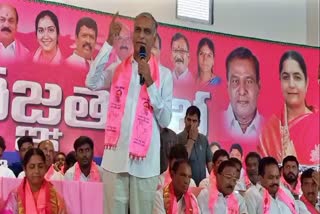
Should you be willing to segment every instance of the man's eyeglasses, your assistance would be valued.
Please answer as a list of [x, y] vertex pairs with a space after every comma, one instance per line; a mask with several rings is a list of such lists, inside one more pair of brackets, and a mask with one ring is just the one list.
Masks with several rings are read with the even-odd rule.
[[229, 180], [231, 180], [235, 182], [237, 182], [239, 179], [238, 178], [231, 175], [225, 174], [221, 174], [223, 177]]
[[172, 52], [176, 54], [187, 54], [190, 52], [188, 50], [180, 49], [173, 49]]

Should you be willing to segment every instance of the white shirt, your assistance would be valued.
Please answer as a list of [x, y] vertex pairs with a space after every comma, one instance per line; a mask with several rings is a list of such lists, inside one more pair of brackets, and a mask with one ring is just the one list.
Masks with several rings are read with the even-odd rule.
[[[156, 193], [154, 201], [153, 210], [152, 214], [166, 214], [166, 211], [164, 206], [163, 193], [163, 189], [159, 189]], [[183, 195], [177, 203], [178, 211], [178, 213], [176, 214], [185, 214], [185, 204]], [[199, 210], [198, 203], [197, 205], [198, 213], [200, 213], [200, 208]], [[198, 201], [196, 199], [193, 194], [192, 196], [196, 202]]]
[[172, 72], [173, 76], [173, 79], [174, 83], [181, 82], [194, 82], [194, 79], [191, 73], [188, 69], [188, 68], [184, 71], [183, 71], [179, 76], [175, 70]]
[[[159, 176], [159, 181], [158, 186], [159, 186], [163, 187], [164, 185], [166, 174], [167, 174], [170, 172], [167, 170], [160, 175]], [[194, 180], [191, 178], [190, 181], [189, 187], [197, 187]]]
[[0, 177], [12, 178], [16, 178], [16, 177], [13, 172], [12, 170], [7, 167], [0, 165]]
[[[64, 176], [64, 180], [74, 181], [72, 180], [74, 180], [75, 170], [75, 163], [72, 167], [67, 170]], [[84, 181], [86, 182], [90, 180], [90, 174], [87, 176], [85, 176], [81, 171], [80, 180], [80, 181]], [[102, 177], [103, 171], [101, 167], [97, 166], [99, 171], [100, 176], [100, 180], [102, 180]]]
[[[245, 194], [245, 199], [248, 211], [248, 213], [253, 214], [263, 214], [263, 197], [264, 191], [267, 191], [259, 184], [260, 185], [252, 186], [250, 187]], [[276, 196], [276, 198], [275, 199], [269, 195], [270, 199], [270, 214], [292, 214], [289, 207]], [[295, 201], [295, 208], [297, 212], [297, 214], [299, 209], [297, 203], [289, 192], [285, 189], [284, 190], [290, 198], [294, 201]]]
[[210, 179], [211, 178], [207, 177], [205, 178], [199, 183], [199, 187], [208, 188], [210, 183]]
[[234, 115], [231, 104], [229, 104], [228, 109], [224, 112], [224, 116], [225, 128], [233, 137], [246, 138], [250, 139], [254, 138], [258, 138], [259, 134], [260, 134], [261, 126], [263, 122], [263, 117], [258, 113], [260, 112], [256, 111], [256, 114], [253, 120], [244, 133], [243, 132], [239, 124]]
[[[133, 160], [129, 158], [129, 143], [132, 132], [138, 98], [141, 87], [139, 83], [138, 66], [138, 62], [134, 61], [132, 63], [132, 74], [129, 86], [126, 104], [124, 109], [123, 122], [121, 127], [120, 134], [116, 149], [110, 150], [105, 148], [101, 165], [104, 169], [114, 173], [128, 173], [131, 175], [142, 178], [147, 178], [160, 175], [160, 131], [159, 127], [167, 127], [171, 121], [172, 111], [172, 95], [173, 87], [172, 76], [169, 71], [159, 68], [160, 78], [159, 89], [155, 84], [155, 83], [148, 87], [147, 91], [154, 111], [152, 136], [150, 146], [145, 159], [141, 160]], [[112, 78], [114, 71], [104, 70], [103, 66], [108, 58], [112, 47], [106, 42], [105, 43], [90, 68], [86, 81], [86, 86], [95, 90], [103, 88], [110, 88]]]
[[[209, 207], [209, 190], [208, 188], [204, 188], [199, 194], [197, 198], [199, 206], [200, 209], [202, 214], [208, 214], [215, 213], [224, 214], [228, 214], [227, 203], [227, 198], [230, 196], [226, 196], [224, 197], [222, 193], [220, 193], [219, 191], [217, 200], [213, 207], [214, 210], [210, 210]], [[251, 213], [247, 211], [246, 205], [244, 200], [242, 196], [241, 195], [237, 193], [234, 193], [238, 201], [240, 214], [246, 214]]]
[[78, 67], [82, 69], [87, 69], [87, 66], [91, 64], [91, 60], [88, 60], [78, 55], [74, 52], [73, 53], [73, 54], [69, 56], [66, 60], [66, 63], [73, 66]]
[[16, 42], [14, 41], [6, 47], [4, 47], [4, 46], [0, 41], [0, 57], [3, 58], [9, 58], [7, 59], [14, 58], [15, 56], [15, 54]]

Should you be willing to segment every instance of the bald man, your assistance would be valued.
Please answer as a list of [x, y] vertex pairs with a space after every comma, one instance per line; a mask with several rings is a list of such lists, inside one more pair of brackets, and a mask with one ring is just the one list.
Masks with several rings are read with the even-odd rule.
[[20, 42], [16, 39], [16, 35], [18, 23], [18, 14], [16, 8], [9, 4], [1, 3], [0, 4], [0, 61], [4, 61], [6, 62], [14, 60], [17, 61], [25, 60], [29, 53], [29, 50]]

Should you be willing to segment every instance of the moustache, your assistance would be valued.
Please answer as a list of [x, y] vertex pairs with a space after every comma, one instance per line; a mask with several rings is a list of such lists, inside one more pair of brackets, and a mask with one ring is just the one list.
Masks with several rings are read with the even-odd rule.
[[314, 192], [310, 192], [306, 194], [309, 196], [315, 196], [315, 193]]
[[291, 175], [292, 177], [296, 177], [296, 175], [294, 173], [290, 172], [286, 175], [289, 176]]
[[233, 186], [232, 185], [228, 185], [227, 187], [226, 185], [226, 188], [231, 189], [233, 189]]
[[92, 46], [88, 43], [84, 43], [86, 44], [83, 44], [82, 48], [83, 46], [83, 48], [88, 47], [89, 47], [90, 50], [92, 50]]
[[125, 49], [123, 50], [128, 50], [128, 47], [126, 46], [120, 46], [120, 50]]
[[272, 188], [273, 187], [279, 187], [279, 184], [272, 184], [270, 187]]
[[183, 63], [184, 61], [184, 60], [180, 58], [176, 58], [175, 61], [176, 63], [179, 62]]
[[10, 33], [12, 32], [8, 27], [4, 27], [0, 30], [3, 32], [6, 31]]

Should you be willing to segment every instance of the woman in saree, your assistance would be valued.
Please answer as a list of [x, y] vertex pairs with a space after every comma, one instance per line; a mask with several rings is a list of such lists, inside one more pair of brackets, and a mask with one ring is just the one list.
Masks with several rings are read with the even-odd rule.
[[44, 178], [47, 170], [45, 162], [46, 160], [44, 153], [38, 148], [34, 148], [29, 150], [26, 154], [23, 161], [23, 165], [26, 176], [22, 181], [20, 185], [10, 193], [6, 202], [4, 209], [1, 213], [6, 214], [26, 214], [30, 213], [35, 214], [67, 214], [64, 201], [57, 192], [52, 184]]
[[260, 143], [258, 147], [259, 152], [264, 156], [274, 156], [280, 164], [283, 158], [289, 155], [293, 155], [297, 157], [301, 165], [308, 165], [310, 166], [319, 165], [319, 110], [312, 106], [308, 106], [305, 99], [309, 82], [305, 62], [302, 56], [297, 51], [288, 51], [281, 56], [279, 68], [282, 93], [284, 98], [285, 103], [283, 108], [279, 114], [273, 114], [262, 130], [260, 138]]

